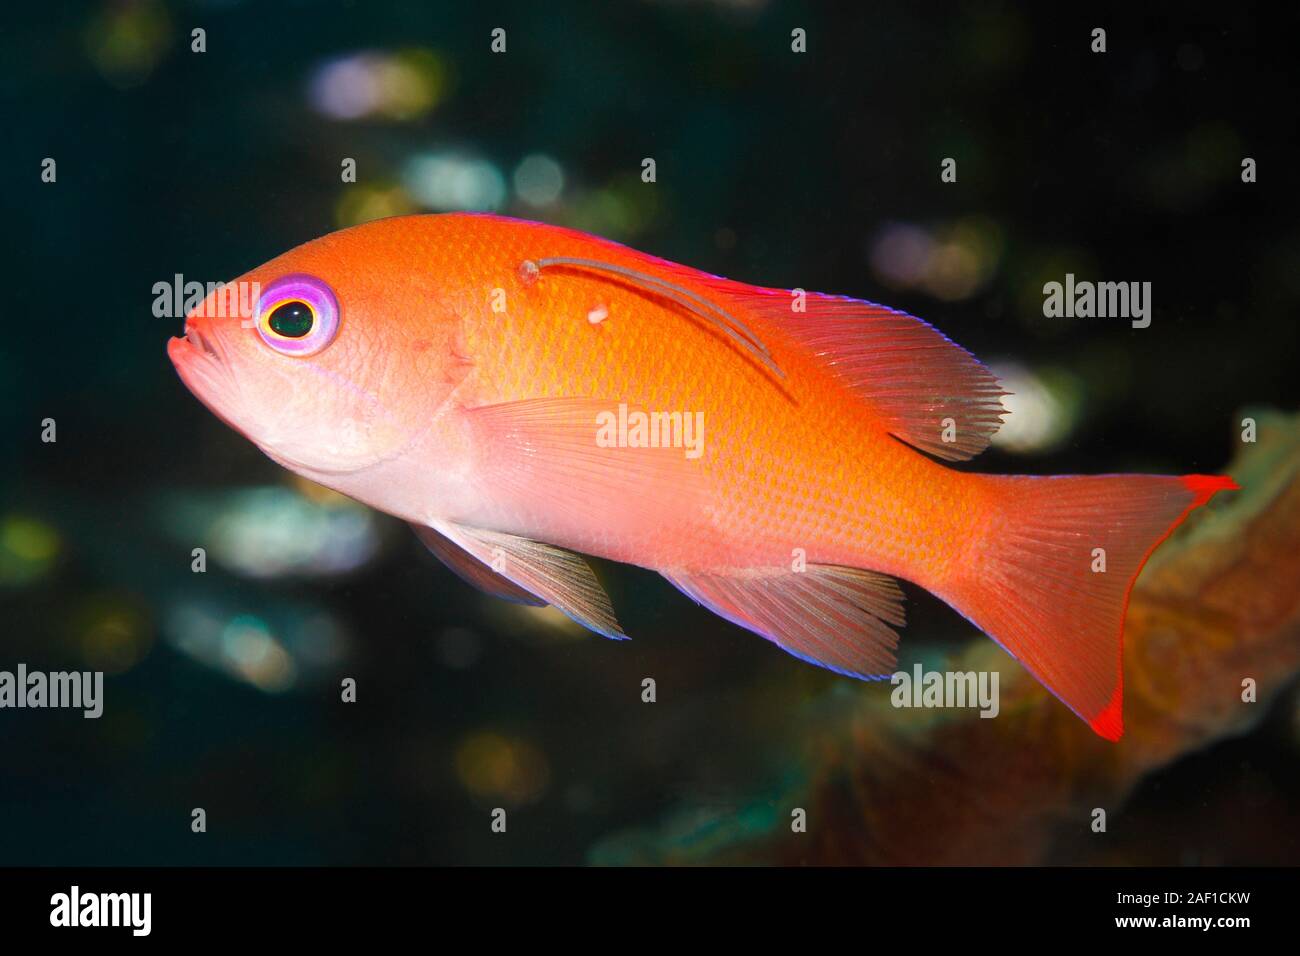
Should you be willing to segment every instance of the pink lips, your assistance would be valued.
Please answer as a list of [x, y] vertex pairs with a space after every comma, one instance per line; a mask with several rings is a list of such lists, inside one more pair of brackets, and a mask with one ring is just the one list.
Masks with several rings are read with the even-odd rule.
[[174, 364], [183, 355], [187, 357], [191, 356], [206, 355], [214, 361], [219, 361], [219, 355], [212, 343], [202, 335], [197, 326], [187, 323], [186, 333], [184, 337], [170, 339], [168, 345], [168, 353]]
[[179, 365], [188, 355], [193, 354], [193, 346], [189, 339], [173, 337], [167, 342], [167, 353], [173, 364], [179, 367]]
[[170, 338], [167, 344], [167, 353], [184, 385], [220, 419], [232, 428], [242, 431], [229, 412], [235, 390], [231, 371], [210, 336], [205, 337], [195, 324], [187, 321], [186, 336]]

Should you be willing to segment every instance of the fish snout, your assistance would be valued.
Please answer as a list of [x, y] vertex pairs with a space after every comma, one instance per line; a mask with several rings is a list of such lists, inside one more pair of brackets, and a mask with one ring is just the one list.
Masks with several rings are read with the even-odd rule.
[[215, 360], [222, 358], [209, 331], [206, 336], [198, 323], [191, 320], [187, 322], [185, 339], [196, 352], [200, 352], [209, 356]]
[[186, 318], [184, 336], [170, 338], [167, 344], [168, 357], [189, 388], [199, 394], [228, 390], [226, 386], [231, 375], [231, 367], [226, 350], [211, 324], [203, 317], [192, 314]]
[[214, 362], [221, 362], [222, 355], [211, 332], [205, 333], [200, 322], [191, 316], [186, 320], [184, 336], [170, 338], [167, 348], [169, 357], [174, 364], [199, 358]]
[[239, 393], [232, 365], [219, 339], [200, 321], [191, 318], [187, 320], [184, 336], [170, 338], [167, 343], [167, 354], [176, 372], [186, 387], [223, 422], [242, 433]]

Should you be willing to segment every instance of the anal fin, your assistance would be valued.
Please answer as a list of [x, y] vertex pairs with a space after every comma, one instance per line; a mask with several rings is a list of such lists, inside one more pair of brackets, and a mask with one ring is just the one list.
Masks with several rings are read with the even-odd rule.
[[903, 595], [894, 579], [871, 571], [832, 565], [809, 565], [803, 573], [780, 569], [726, 573], [663, 572], [664, 576], [683, 593], [730, 621], [767, 638], [795, 656], [838, 673], [863, 679], [883, 679], [896, 668], [897, 634], [890, 625], [904, 625]]

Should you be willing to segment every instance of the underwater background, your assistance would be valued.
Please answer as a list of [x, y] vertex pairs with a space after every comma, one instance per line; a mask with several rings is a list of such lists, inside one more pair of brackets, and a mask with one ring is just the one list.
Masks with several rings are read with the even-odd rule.
[[[1289, 23], [1243, 5], [1132, 10], [987, 4], [846, 6], [738, 0], [554, 4], [123, 2], [5, 5], [0, 42], [5, 292], [0, 359], [0, 669], [104, 671], [105, 713], [0, 710], [0, 864], [470, 864], [787, 863], [1300, 864], [1300, 375], [1300, 238], [1293, 171], [1297, 84]], [[291, 476], [210, 413], [183, 388], [163, 350], [183, 319], [155, 315], [157, 283], [223, 281], [325, 232], [382, 216], [478, 208], [582, 229], [734, 280], [865, 297], [923, 317], [1002, 374], [1013, 413], [990, 451], [962, 467], [988, 473], [1231, 473], [1245, 489], [1205, 508], [1159, 550], [1135, 588], [1126, 637], [1126, 737], [1103, 742], [954, 611], [911, 584], [899, 664], [1001, 671], [1002, 716], [893, 709], [887, 684], [862, 684], [809, 666], [697, 607], [651, 571], [595, 562], [632, 641], [616, 644], [582, 631], [560, 614], [485, 598], [455, 578], [400, 523]], [[1153, 323], [1043, 317], [1043, 284], [1064, 277], [1152, 283]], [[496, 807], [509, 811], [507, 834], [489, 828]], [[808, 832], [791, 832], [792, 809], [807, 811]], [[1095, 807], [1107, 808], [1107, 833], [1090, 829]], [[192, 809], [206, 810], [207, 833], [191, 832]], [[1107, 30], [1107, 52], [1091, 52], [1095, 27]], [[1242, 703], [1245, 678], [1258, 682], [1258, 702]]]

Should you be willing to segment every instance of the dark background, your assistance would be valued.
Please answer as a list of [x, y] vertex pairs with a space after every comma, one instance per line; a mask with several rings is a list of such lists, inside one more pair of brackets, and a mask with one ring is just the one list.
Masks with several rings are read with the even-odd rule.
[[[0, 38], [5, 288], [0, 373], [0, 669], [106, 669], [107, 707], [97, 722], [70, 712], [0, 712], [0, 863], [581, 863], [602, 839], [689, 805], [730, 806], [798, 763], [798, 741], [767, 747], [785, 705], [865, 690], [807, 666], [697, 608], [648, 571], [599, 566], [632, 641], [618, 646], [482, 600], [423, 552], [402, 526], [305, 489], [201, 407], [177, 380], [163, 349], [182, 321], [152, 315], [155, 282], [227, 280], [299, 243], [378, 213], [436, 211], [410, 173], [419, 156], [462, 166], [502, 190], [496, 211], [582, 228], [736, 280], [862, 296], [916, 313], [995, 366], [1013, 361], [1054, 400], [1055, 441], [990, 451], [970, 466], [987, 472], [1218, 471], [1231, 455], [1241, 406], [1295, 407], [1300, 248], [1294, 199], [1296, 19], [1238, 4], [1072, 14], [1046, 4], [873, 4], [861, 13], [763, 1], [548, 4], [158, 2], [6, 5]], [[1140, 796], [1153, 810], [1207, 801], [1229, 766], [1242, 814], [1270, 807], [1295, 824], [1297, 732], [1294, 697], [1253, 734], [1165, 772]], [[1121, 319], [1044, 320], [1041, 285], [1068, 272], [1092, 279], [1152, 282], [1153, 326], [1136, 331]], [[1294, 836], [1265, 851], [1184, 814], [1179, 830], [1130, 838], [1129, 859], [1166, 863], [1300, 860]], [[374, 71], [397, 68], [406, 99], [386, 114], [333, 119], [312, 104], [310, 85], [339, 60]], [[936, 600], [911, 587], [904, 652], [923, 653], [970, 637], [970, 627]], [[223, 561], [210, 536], [224, 527], [230, 553], [262, 523], [305, 564], [268, 569], [263, 553]], [[557, 201], [532, 206], [520, 197], [514, 170], [538, 153], [564, 170]], [[881, 264], [883, 252], [928, 247], [910, 281]], [[488, 832], [488, 811], [502, 805], [512, 814], [506, 838]], [[357, 532], [300, 546], [326, 520]], [[190, 551], [209, 547], [208, 573], [190, 573]], [[341, 157], [358, 159], [358, 183], [340, 183]], [[1089, 52], [1092, 27], [1108, 29], [1108, 53]], [[640, 702], [642, 677], [658, 679], [659, 703]], [[957, 158], [958, 183], [940, 183], [941, 158]], [[190, 833], [191, 808], [207, 809], [208, 834]], [[338, 701], [343, 677], [359, 681], [358, 703]], [[808, 53], [790, 52], [792, 28], [808, 30]], [[507, 53], [490, 53], [492, 28], [507, 29]], [[1241, 183], [1244, 156], [1258, 161], [1258, 183]], [[58, 160], [56, 184], [39, 181], [45, 156]], [[207, 52], [190, 52], [191, 28], [206, 29]], [[657, 160], [657, 183], [638, 179], [645, 156]], [[57, 443], [40, 442], [42, 419], [57, 420]], [[355, 568], [322, 571], [333, 553]]]

